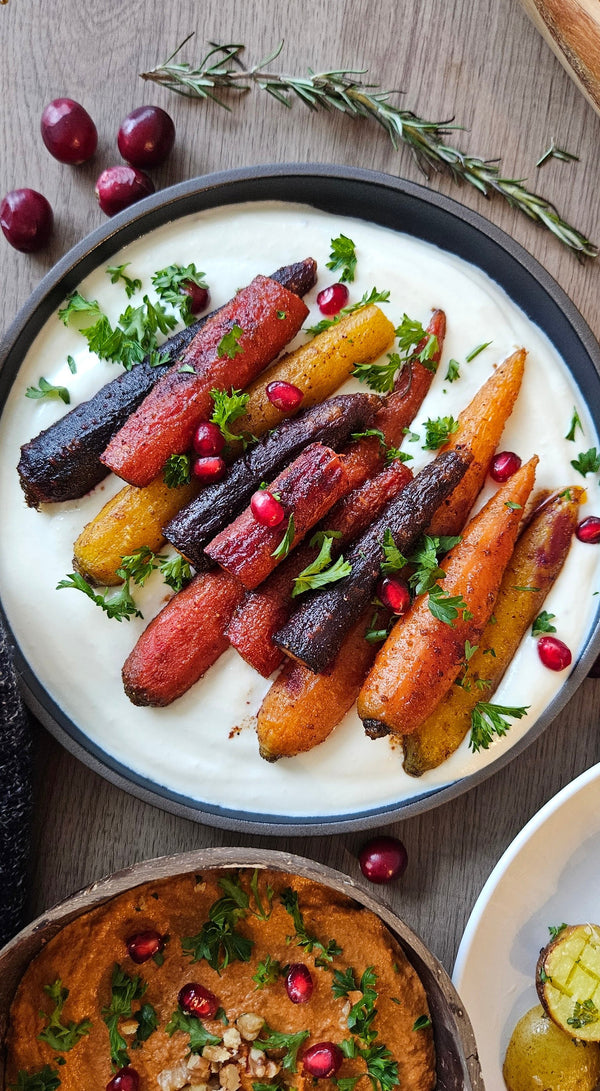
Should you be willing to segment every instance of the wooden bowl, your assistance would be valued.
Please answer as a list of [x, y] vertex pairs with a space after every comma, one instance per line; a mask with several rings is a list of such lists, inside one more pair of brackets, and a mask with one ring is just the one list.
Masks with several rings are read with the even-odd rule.
[[444, 969], [414, 932], [387, 907], [347, 876], [305, 858], [277, 851], [233, 848], [215, 848], [164, 857], [140, 863], [100, 880], [62, 902], [22, 930], [0, 953], [0, 1086], [4, 1086], [4, 1044], [10, 1005], [19, 981], [30, 961], [61, 928], [79, 916], [129, 889], [144, 883], [187, 873], [219, 868], [256, 867], [294, 873], [349, 896], [378, 916], [395, 936], [416, 970], [425, 988], [432, 1016], [437, 1057], [437, 1091], [485, 1091], [472, 1028], [458, 995]]
[[595, 110], [600, 114], [600, 6], [597, 0], [521, 0], [523, 6], [530, 17], [564, 67]]

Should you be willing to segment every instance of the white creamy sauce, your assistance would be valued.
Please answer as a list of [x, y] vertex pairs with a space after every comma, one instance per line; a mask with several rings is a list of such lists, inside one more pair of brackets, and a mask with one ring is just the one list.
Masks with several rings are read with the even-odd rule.
[[[533, 638], [527, 634], [493, 701], [514, 706], [530, 705], [530, 713], [487, 751], [473, 756], [466, 741], [446, 764], [416, 781], [402, 772], [402, 751], [386, 740], [368, 741], [353, 710], [325, 743], [311, 752], [270, 765], [260, 759], [252, 720], [269, 685], [230, 649], [185, 696], [166, 709], [135, 708], [123, 694], [120, 667], [142, 631], [170, 595], [157, 572], [136, 596], [145, 618], [118, 624], [76, 590], [55, 590], [57, 582], [72, 570], [72, 545], [83, 527], [123, 484], [112, 475], [83, 500], [33, 510], [26, 507], [15, 470], [20, 446], [66, 411], [62, 402], [24, 398], [26, 388], [44, 378], [69, 388], [73, 405], [83, 401], [118, 373], [118, 365], [98, 362], [79, 333], [52, 317], [40, 333], [23, 362], [0, 422], [0, 502], [4, 527], [0, 545], [0, 584], [4, 607], [23, 654], [54, 701], [96, 745], [135, 772], [186, 797], [231, 809], [299, 818], [343, 814], [407, 800], [482, 768], [524, 735], [567, 677], [542, 667]], [[499, 362], [521, 344], [529, 350], [523, 387], [499, 448], [517, 451], [524, 461], [536, 452], [540, 459], [535, 487], [554, 489], [584, 482], [569, 461], [599, 441], [579, 390], [550, 342], [494, 282], [476, 268], [428, 244], [361, 221], [331, 216], [303, 206], [266, 203], [226, 207], [190, 216], [156, 230], [121, 251], [110, 263], [131, 262], [128, 274], [142, 278], [144, 291], [150, 291], [150, 274], [168, 264], [193, 262], [207, 274], [213, 308], [222, 304], [254, 276], [310, 255], [319, 261], [319, 284], [306, 299], [313, 321], [319, 318], [316, 291], [337, 279], [325, 267], [332, 238], [343, 232], [355, 241], [358, 255], [357, 277], [350, 287], [352, 302], [374, 286], [391, 291], [390, 303], [383, 308], [396, 326], [404, 312], [426, 324], [432, 307], [444, 308], [449, 325], [441, 365], [413, 427], [422, 437], [426, 418], [459, 414]], [[564, 568], [544, 607], [556, 615], [557, 634], [569, 645], [576, 660], [596, 613], [600, 549], [574, 541]], [[128, 302], [120, 285], [112, 286], [102, 265], [79, 286], [115, 321]], [[581, 514], [600, 513], [597, 478], [591, 475], [585, 481], [588, 500]], [[415, 472], [433, 456], [416, 442], [407, 442]], [[574, 443], [564, 440], [575, 405], [585, 428]], [[460, 379], [450, 385], [444, 378], [450, 357], [460, 362]], [[493, 342], [469, 364], [464, 359], [476, 345]], [[65, 361], [69, 353], [77, 360], [77, 374], [72, 376]], [[352, 380], [343, 390], [365, 389]]]

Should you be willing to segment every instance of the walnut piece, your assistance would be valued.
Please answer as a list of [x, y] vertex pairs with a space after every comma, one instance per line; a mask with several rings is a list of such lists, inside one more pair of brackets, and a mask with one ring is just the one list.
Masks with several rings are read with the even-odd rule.
[[247, 1041], [254, 1041], [258, 1036], [264, 1025], [264, 1020], [262, 1017], [252, 1013], [244, 1013], [237, 1018], [236, 1025], [243, 1039]]

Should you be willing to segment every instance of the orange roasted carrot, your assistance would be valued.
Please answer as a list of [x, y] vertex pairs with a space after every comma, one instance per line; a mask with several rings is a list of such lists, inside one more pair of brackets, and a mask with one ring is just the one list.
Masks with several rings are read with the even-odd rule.
[[283, 507], [284, 519], [275, 526], [267, 526], [257, 520], [249, 506], [227, 527], [213, 538], [205, 548], [206, 555], [238, 578], [249, 591], [263, 581], [347, 490], [347, 478], [341, 457], [330, 448], [319, 443], [313, 443], [269, 485], [268, 491]]
[[197, 575], [188, 586], [174, 596], [146, 628], [124, 664], [122, 674], [125, 691], [135, 705], [166, 706], [187, 691], [208, 669], [226, 649], [229, 643], [225, 632], [234, 610], [243, 598], [244, 589], [236, 578], [220, 570]]
[[214, 389], [242, 388], [255, 378], [296, 334], [309, 311], [300, 298], [269, 277], [258, 276], [209, 320], [174, 365], [165, 373], [124, 425], [111, 440], [100, 459], [105, 465], [132, 485], [147, 486], [158, 474], [171, 454], [184, 453], [190, 446], [195, 425], [208, 414], [212, 404], [210, 392]]
[[445, 577], [440, 585], [445, 595], [462, 598], [465, 607], [450, 625], [432, 614], [428, 592], [420, 596], [392, 631], [379, 653], [359, 695], [358, 710], [368, 734], [376, 735], [389, 732], [407, 736], [423, 723], [451, 686], [464, 663], [466, 641], [476, 644], [491, 615], [504, 571], [511, 557], [523, 510], [533, 486], [538, 458], [534, 457], [515, 474], [490, 500], [468, 525], [461, 540], [443, 562]]
[[[275, 633], [288, 619], [297, 600], [291, 597], [296, 577], [315, 559], [317, 551], [305, 543], [282, 563], [263, 584], [249, 593], [234, 615], [228, 630], [230, 642], [253, 668], [267, 678], [280, 665], [284, 657], [272, 639]], [[334, 560], [352, 540], [358, 537], [412, 478], [412, 473], [405, 464], [396, 461], [339, 501], [323, 519], [320, 529], [333, 531], [342, 535], [332, 543], [331, 555]]]
[[497, 447], [520, 390], [526, 357], [526, 350], [520, 349], [515, 352], [494, 372], [465, 409], [459, 414], [457, 431], [440, 451], [467, 447], [472, 451], [473, 460], [463, 479], [436, 513], [429, 532], [434, 535], [454, 535], [460, 532], [488, 473], [490, 462]]

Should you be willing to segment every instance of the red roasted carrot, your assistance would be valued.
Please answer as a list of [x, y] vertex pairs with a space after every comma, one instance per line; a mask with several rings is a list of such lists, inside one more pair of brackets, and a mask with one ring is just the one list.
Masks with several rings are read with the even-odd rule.
[[347, 490], [347, 478], [341, 457], [330, 448], [314, 442], [270, 484], [268, 491], [280, 501], [286, 518], [275, 527], [262, 524], [254, 516], [250, 506], [204, 548], [207, 556], [240, 579], [246, 588], [251, 590], [265, 579]]
[[236, 578], [225, 572], [218, 570], [197, 575], [187, 587], [175, 595], [148, 626], [125, 662], [122, 673], [125, 692], [135, 705], [166, 706], [188, 690], [208, 669], [226, 649], [229, 643], [225, 632], [234, 610], [243, 599], [244, 589]]
[[[228, 629], [228, 635], [231, 643], [249, 664], [266, 678], [283, 662], [284, 655], [271, 639], [288, 619], [297, 600], [291, 597], [295, 579], [304, 568], [314, 560], [316, 551], [306, 544], [301, 546], [277, 568], [261, 586], [250, 592], [235, 613]], [[320, 529], [335, 531], [342, 536], [332, 543], [332, 559], [338, 556], [346, 545], [358, 537], [410, 480], [413, 475], [405, 464], [395, 461], [371, 479], [339, 501], [324, 518]]]
[[110, 469], [133, 485], [145, 486], [158, 475], [170, 455], [184, 452], [189, 448], [195, 426], [211, 409], [211, 389], [228, 389], [247, 386], [296, 334], [308, 313], [307, 307], [299, 297], [268, 277], [257, 276], [250, 285], [243, 289], [211, 319], [197, 335], [174, 366], [170, 368], [110, 442], [100, 459]]

